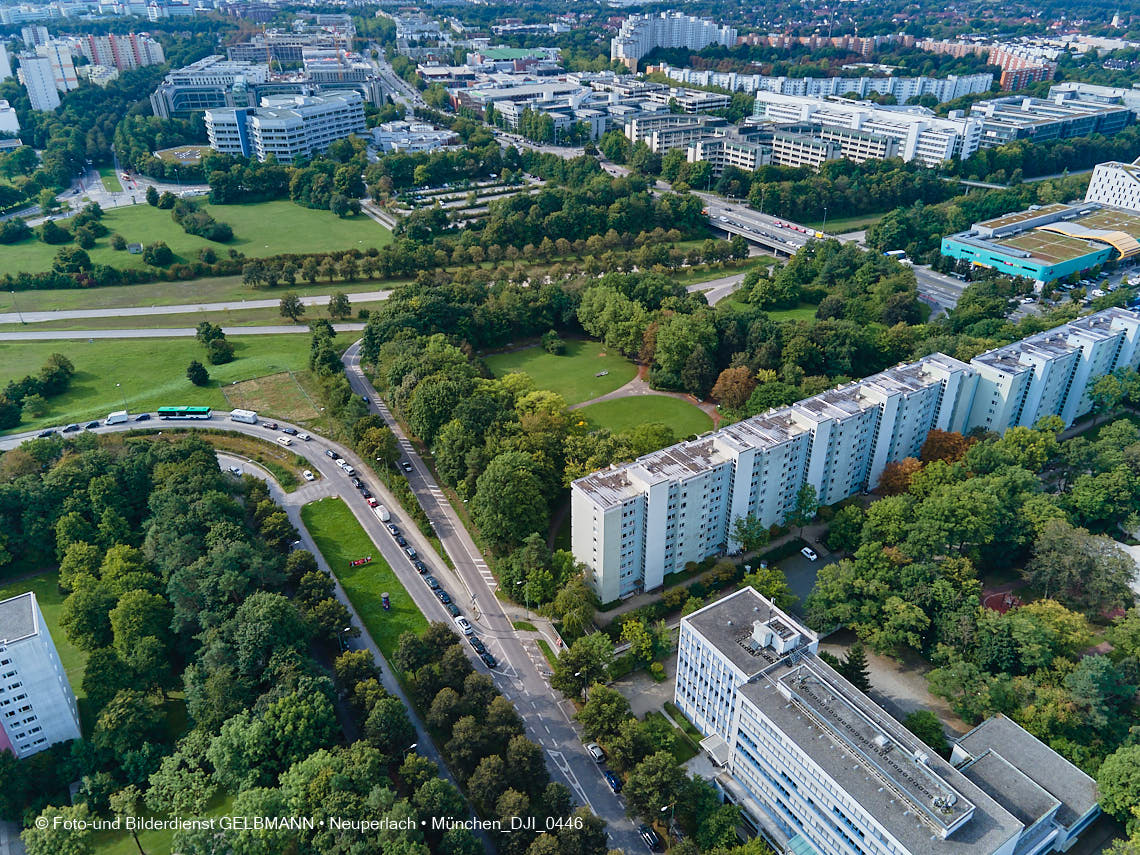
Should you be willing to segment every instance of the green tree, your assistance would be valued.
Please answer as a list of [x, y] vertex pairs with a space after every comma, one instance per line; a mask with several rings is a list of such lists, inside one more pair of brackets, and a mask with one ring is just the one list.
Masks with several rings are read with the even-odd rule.
[[639, 763], [629, 774], [623, 790], [630, 814], [652, 821], [659, 818], [661, 807], [676, 802], [682, 793], [685, 781], [684, 772], [669, 752], [659, 751]]
[[390, 755], [397, 755], [415, 741], [415, 731], [404, 706], [397, 698], [389, 697], [381, 700], [374, 706], [365, 723], [364, 731], [371, 744]]
[[208, 384], [210, 378], [207, 369], [197, 360], [192, 360], [188, 366], [186, 372], [187, 379], [193, 384], [197, 386], [204, 386]]
[[916, 710], [907, 715], [903, 722], [904, 726], [942, 757], [948, 758], [950, 754], [950, 746], [946, 739], [941, 722], [935, 714], [928, 710]]
[[1129, 583], [1135, 571], [1134, 563], [1107, 537], [1091, 535], [1086, 529], [1074, 527], [1064, 519], [1047, 520], [1033, 547], [1033, 556], [1023, 571], [1024, 578], [1047, 598], [1053, 598], [1090, 615], [1125, 605], [1132, 599]]
[[787, 518], [788, 524], [798, 528], [801, 534], [803, 529], [815, 516], [819, 509], [819, 503], [815, 486], [809, 483], [805, 483], [801, 486], [796, 495], [795, 503]]
[[771, 539], [770, 531], [754, 513], [750, 513], [746, 516], [739, 516], [733, 522], [733, 531], [732, 538], [739, 546], [741, 552], [753, 552], [765, 546]]
[[622, 622], [621, 633], [621, 641], [629, 645], [629, 654], [638, 662], [643, 665], [647, 665], [653, 658], [654, 647], [652, 635], [640, 619], [629, 619]]
[[300, 299], [295, 293], [288, 293], [281, 298], [279, 307], [280, 315], [289, 319], [296, 323], [305, 313], [305, 308]]
[[614, 656], [612, 641], [604, 633], [593, 633], [575, 640], [556, 660], [550, 684], [568, 696], [580, 697], [588, 686], [607, 680]]
[[1140, 833], [1140, 814], [1135, 807], [1140, 804], [1140, 745], [1133, 744], [1121, 747], [1107, 757], [1096, 773], [1101, 808], [1127, 825], [1130, 834]]
[[[28, 855], [91, 855], [94, 851], [93, 840], [93, 819], [85, 802], [74, 806], [59, 807], [49, 806], [39, 816], [32, 826], [21, 833], [21, 839]], [[74, 824], [74, 828], [65, 827], [69, 823]]]
[[588, 699], [575, 716], [582, 725], [584, 732], [593, 740], [606, 741], [617, 734], [622, 724], [632, 716], [628, 700], [619, 691], [595, 682], [590, 688]]
[[328, 313], [330, 317], [338, 320], [342, 320], [352, 315], [352, 308], [348, 295], [342, 292], [338, 292], [331, 296], [328, 305]]
[[864, 646], [861, 641], [856, 640], [851, 645], [839, 670], [844, 677], [862, 692], [866, 693], [870, 691], [869, 669]]
[[159, 199], [159, 195], [157, 189], [152, 185], [148, 185], [145, 194], [145, 198], [148, 205], [155, 207], [157, 207]]
[[[138, 818], [142, 812], [142, 794], [137, 786], [130, 785], [112, 794], [109, 801], [110, 809], [117, 819], [126, 826], [129, 821]], [[137, 830], [132, 829], [131, 834], [140, 855], [146, 855], [138, 836]]]
[[98, 716], [93, 734], [93, 741], [96, 747], [110, 756], [122, 757], [141, 743], [161, 740], [164, 719], [159, 698], [131, 689], [124, 689], [117, 693]]
[[470, 504], [473, 519], [484, 537], [501, 548], [521, 543], [529, 533], [543, 531], [547, 521], [548, 509], [540, 481], [535, 474], [535, 460], [526, 452], [514, 451], [497, 455], [477, 479], [476, 493]]

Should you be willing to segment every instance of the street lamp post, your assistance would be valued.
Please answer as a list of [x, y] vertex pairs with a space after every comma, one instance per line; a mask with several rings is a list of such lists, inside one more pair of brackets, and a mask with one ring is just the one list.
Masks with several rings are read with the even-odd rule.
[[23, 324], [24, 320], [22, 316], [22, 313], [18, 306], [16, 298], [16, 293], [12, 289], [11, 294], [14, 308], [16, 309], [19, 319], [20, 323]]
[[826, 228], [828, 209], [825, 205], [823, 208], [823, 215], [822, 228], [819, 230], [825, 234], [826, 234]]
[[525, 586], [525, 580], [516, 580], [516, 586], [523, 586], [524, 596], [524, 600], [526, 604], [526, 616], [528, 623], [530, 619], [529, 608], [529, 594], [528, 590]]
[[125, 398], [125, 393], [122, 392], [121, 387], [121, 383], [116, 382], [116, 387], [119, 391], [124, 411], [127, 409]]
[[675, 800], [668, 805], [660, 807], [660, 813], [663, 814], [668, 810], [670, 815], [669, 824], [667, 830], [667, 834], [672, 834], [672, 831], [674, 823], [675, 813], [674, 815], [676, 801]]

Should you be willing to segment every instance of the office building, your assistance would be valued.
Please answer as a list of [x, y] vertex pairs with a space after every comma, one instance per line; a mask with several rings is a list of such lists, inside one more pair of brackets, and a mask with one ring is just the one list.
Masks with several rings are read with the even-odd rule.
[[20, 65], [17, 71], [20, 82], [24, 85], [33, 110], [52, 111], [60, 105], [59, 93], [56, 87], [50, 59], [34, 54], [25, 53], [20, 55]]
[[1140, 256], [1140, 215], [1125, 208], [1115, 208], [1094, 202], [1071, 204], [1056, 203], [1006, 215], [974, 224], [970, 230], [943, 237], [940, 251], [945, 256], [966, 261], [977, 266], [991, 268], [1012, 276], [1020, 276], [1033, 280], [1038, 289], [1045, 283], [1079, 274], [1113, 259], [1132, 259]]
[[886, 463], [917, 456], [930, 429], [964, 432], [979, 426], [999, 433], [1012, 426], [1033, 424], [1046, 415], [1059, 415], [1068, 425], [1091, 410], [1089, 391], [1098, 378], [1117, 369], [1140, 365], [1140, 313], [1113, 308], [975, 357], [970, 364], [937, 353], [670, 447], [580, 478], [571, 485], [572, 551], [588, 568], [586, 579], [604, 603], [661, 585], [666, 574], [683, 570], [686, 564], [734, 548], [732, 526], [736, 519], [753, 515], [766, 527], [783, 521], [803, 484], [811, 484], [821, 504], [830, 505], [877, 485]]
[[712, 781], [725, 800], [740, 806], [743, 820], [780, 852], [798, 855], [1032, 855], [1065, 850], [1099, 813], [1094, 781], [1003, 716], [986, 721], [960, 741], [948, 763], [818, 657], [818, 637], [749, 586], [681, 619], [674, 702], [706, 737], [700, 743], [716, 768]]
[[1058, 95], [1083, 101], [1111, 105], [1123, 105], [1129, 108], [1135, 116], [1140, 116], [1140, 84], [1136, 84], [1132, 88], [1104, 86], [1076, 81], [1065, 81], [1051, 86], [1048, 93], [1049, 100], [1055, 99]]
[[818, 128], [850, 129], [898, 141], [897, 156], [906, 161], [917, 160], [933, 167], [947, 160], [966, 159], [979, 147], [982, 133], [982, 119], [953, 112], [949, 118], [937, 118], [931, 111], [920, 107], [880, 107], [870, 103], [843, 99], [785, 95], [772, 92], [759, 92], [756, 97], [754, 116], [775, 122], [803, 124]]
[[254, 87], [268, 82], [268, 65], [239, 61], [229, 61], [219, 55], [211, 55], [182, 68], [170, 71], [150, 98], [154, 114], [163, 119], [212, 108], [249, 106], [257, 103]]
[[6, 44], [0, 38], [0, 82], [12, 77], [13, 73], [9, 56]]
[[1094, 202], [1140, 214], [1140, 159], [1133, 163], [1107, 162], [1099, 164], [1094, 168], [1085, 197], [1085, 202]]
[[17, 135], [21, 128], [15, 109], [11, 107], [7, 100], [0, 99], [0, 134]]
[[617, 35], [611, 39], [611, 60], [620, 61], [633, 71], [637, 70], [638, 60], [655, 48], [683, 48], [699, 50], [711, 44], [735, 45], [737, 33], [734, 28], [721, 26], [709, 19], [693, 17], [675, 12], [645, 15], [635, 14], [623, 21]]
[[277, 96], [264, 98], [260, 107], [206, 109], [205, 119], [210, 145], [216, 151], [256, 158], [263, 162], [271, 155], [284, 163], [325, 151], [332, 142], [354, 134], [363, 135], [366, 130], [362, 96], [356, 91], [330, 92], [320, 96]]
[[58, 742], [81, 738], [76, 700], [34, 594], [29, 592], [0, 602], [0, 753], [10, 749], [19, 759], [39, 752]]
[[716, 110], [727, 109], [731, 103], [731, 97], [727, 94], [677, 87], [650, 90], [646, 93], [648, 101], [668, 106], [689, 114], [706, 113]]
[[164, 52], [160, 43], [146, 35], [132, 33], [124, 35], [113, 34], [98, 36], [90, 34], [79, 39], [79, 49], [91, 64], [100, 65], [122, 71], [166, 62]]
[[378, 150], [386, 152], [411, 152], [430, 151], [444, 146], [458, 143], [459, 139], [453, 130], [439, 129], [432, 125], [425, 123], [401, 121], [393, 121], [381, 124], [371, 130], [373, 144]]
[[978, 118], [982, 124], [981, 147], [992, 147], [1023, 139], [1039, 142], [1048, 140], [1090, 136], [1094, 134], [1112, 135], [1126, 127], [1134, 116], [1127, 106], [1078, 100], [1060, 93], [1051, 99], [1043, 99], [1015, 96], [977, 102], [971, 106], [969, 116]]
[[755, 171], [758, 167], [772, 163], [772, 146], [743, 139], [734, 139], [726, 137], [713, 137], [699, 140], [687, 148], [686, 157], [688, 162], [704, 161], [710, 163], [712, 178], [719, 178], [727, 167], [734, 167], [747, 172]]
[[300, 31], [286, 30], [272, 30], [254, 35], [250, 40], [226, 47], [229, 60], [259, 63], [267, 63], [274, 59], [280, 62], [302, 62], [305, 49], [317, 49], [351, 51], [354, 29], [333, 29], [307, 28]]

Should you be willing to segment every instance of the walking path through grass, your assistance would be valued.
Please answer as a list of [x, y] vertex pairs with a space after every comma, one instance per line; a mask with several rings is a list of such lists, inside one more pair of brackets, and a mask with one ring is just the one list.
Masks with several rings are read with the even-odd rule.
[[485, 357], [485, 361], [496, 378], [514, 372], [525, 373], [534, 380], [535, 388], [556, 392], [570, 405], [590, 400], [614, 391], [635, 377], [637, 369], [633, 363], [596, 341], [575, 339], [565, 341], [565, 352], [558, 355], [551, 354], [538, 345]]

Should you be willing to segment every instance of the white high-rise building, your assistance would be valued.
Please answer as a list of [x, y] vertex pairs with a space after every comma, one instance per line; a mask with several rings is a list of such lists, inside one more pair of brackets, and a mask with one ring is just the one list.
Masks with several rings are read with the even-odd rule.
[[68, 92], [78, 88], [78, 80], [69, 46], [64, 41], [52, 40], [45, 44], [36, 46], [36, 55], [48, 59], [51, 68], [54, 84], [57, 90], [61, 92]]
[[1140, 313], [1114, 307], [973, 358], [969, 365], [938, 353], [644, 456], [632, 462], [589, 474], [571, 484], [572, 548], [575, 558], [588, 566], [587, 580], [604, 603], [661, 586], [665, 575], [684, 569], [685, 564], [733, 548], [732, 531], [736, 519], [753, 515], [766, 527], [783, 521], [803, 484], [811, 484], [821, 504], [829, 505], [876, 486], [887, 463], [917, 456], [930, 429], [964, 432], [977, 426], [1000, 433], [1012, 426], [1034, 424], [1044, 417], [1057, 414], [1068, 425], [1091, 410], [1090, 390], [1098, 378], [1118, 369], [1140, 366]]
[[32, 49], [40, 45], [45, 44], [51, 39], [47, 28], [41, 25], [29, 25], [21, 28], [21, 36], [25, 46]]
[[1084, 201], [1100, 203], [1140, 213], [1140, 159], [1132, 163], [1108, 162], [1099, 164], [1094, 168]]
[[749, 586], [681, 619], [674, 702], [706, 737], [701, 743], [717, 770], [712, 782], [727, 801], [740, 805], [744, 819], [779, 852], [797, 855], [1037, 855], [1066, 850], [1099, 814], [1095, 781], [1002, 715], [989, 720], [959, 740], [948, 763], [819, 658], [817, 637]]
[[355, 134], [364, 136], [366, 129], [362, 95], [355, 91], [328, 92], [320, 96], [281, 96], [264, 98], [261, 107], [209, 109], [205, 111], [205, 120], [211, 147], [220, 152], [254, 157], [264, 162], [271, 154], [280, 162], [285, 163], [326, 150], [333, 141]]
[[58, 742], [80, 738], [80, 730], [76, 700], [34, 594], [30, 592], [0, 602], [0, 753], [10, 749], [18, 758], [27, 757]]
[[17, 135], [20, 130], [20, 124], [15, 109], [11, 107], [7, 100], [0, 99], [0, 134], [4, 134]]
[[714, 43], [731, 46], [736, 42], [737, 32], [733, 27], [721, 26], [709, 19], [694, 17], [675, 12], [650, 15], [632, 15], [623, 22], [617, 35], [611, 39], [611, 59], [620, 61], [632, 70], [636, 70], [638, 60], [655, 48], [674, 48], [678, 47], [698, 50]]
[[6, 44], [0, 39], [0, 82], [12, 77], [13, 73], [9, 56]]
[[19, 80], [25, 86], [33, 110], [51, 111], [59, 107], [60, 101], [50, 60], [46, 57], [26, 53], [20, 55], [20, 65], [17, 71]]

